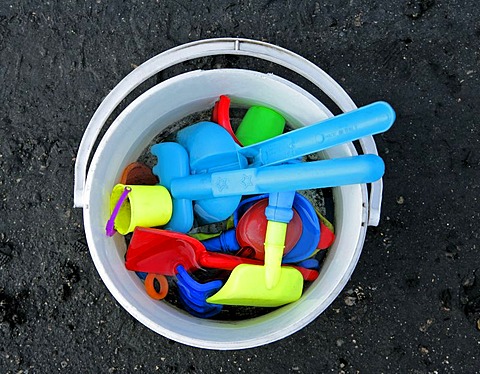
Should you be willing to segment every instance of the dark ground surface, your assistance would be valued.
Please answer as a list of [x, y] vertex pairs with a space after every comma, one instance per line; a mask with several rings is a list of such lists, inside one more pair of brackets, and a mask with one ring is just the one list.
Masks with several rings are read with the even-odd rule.
[[[469, 373], [480, 372], [480, 315], [479, 204], [480, 159], [478, 118], [480, 13], [477, 1], [417, 0], [386, 1], [362, 0], [318, 2], [298, 1], [260, 1], [237, 5], [232, 2], [142, 1], [86, 1], [38, 2], [25, 0], [0, 3], [0, 210], [0, 371], [9, 373], [86, 372], [252, 372]], [[182, 345], [152, 333], [120, 307], [104, 286], [83, 243], [82, 210], [72, 209], [73, 167], [77, 148], [87, 123], [104, 96], [136, 65], [171, 47], [196, 39], [233, 36], [264, 40], [295, 51], [325, 69], [361, 105], [380, 99], [391, 102], [399, 116], [392, 130], [375, 139], [387, 168], [381, 225], [369, 230], [363, 253], [350, 282], [334, 303], [307, 328], [277, 343], [255, 349], [227, 352], [206, 351]], [[223, 60], [204, 60], [190, 68], [218, 66]]]

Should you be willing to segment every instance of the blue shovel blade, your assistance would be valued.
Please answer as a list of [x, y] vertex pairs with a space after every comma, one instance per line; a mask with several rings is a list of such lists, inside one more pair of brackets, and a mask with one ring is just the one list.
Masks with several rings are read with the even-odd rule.
[[200, 283], [194, 280], [188, 273], [182, 265], [178, 265], [176, 269], [177, 269], [177, 279], [186, 287], [192, 290], [197, 291], [201, 293], [205, 293], [214, 290], [216, 291], [223, 286], [223, 282], [219, 280], [216, 280], [205, 283]]

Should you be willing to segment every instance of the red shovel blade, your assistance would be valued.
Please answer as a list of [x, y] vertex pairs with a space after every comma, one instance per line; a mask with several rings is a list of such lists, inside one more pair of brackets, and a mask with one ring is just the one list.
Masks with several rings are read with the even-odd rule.
[[187, 271], [194, 271], [201, 267], [195, 259], [195, 252], [192, 246], [187, 242], [173, 236], [159, 235], [160, 230], [148, 228], [136, 227], [129, 245], [126, 255], [126, 268], [129, 270], [160, 274], [172, 276], [177, 273], [176, 269], [178, 265], [182, 265]]

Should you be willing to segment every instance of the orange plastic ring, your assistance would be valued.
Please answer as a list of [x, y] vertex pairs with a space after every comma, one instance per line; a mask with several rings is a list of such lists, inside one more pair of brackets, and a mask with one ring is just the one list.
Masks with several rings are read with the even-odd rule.
[[[168, 283], [167, 278], [163, 275], [159, 274], [149, 273], [145, 279], [144, 285], [147, 293], [152, 299], [159, 300], [164, 299], [168, 292]], [[155, 280], [157, 281], [160, 287], [158, 292], [155, 286]]]

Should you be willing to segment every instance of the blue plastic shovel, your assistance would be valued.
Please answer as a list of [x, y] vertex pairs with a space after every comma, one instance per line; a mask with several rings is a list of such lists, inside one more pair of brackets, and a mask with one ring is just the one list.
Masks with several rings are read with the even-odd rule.
[[[201, 122], [181, 130], [177, 135], [177, 141], [183, 145], [189, 156], [187, 162], [191, 174], [202, 174], [252, 168], [278, 164], [343, 143], [388, 130], [393, 123], [396, 115], [390, 105], [384, 102], [377, 102], [358, 109], [326, 120], [313, 125], [301, 128], [262, 142], [242, 148], [236, 144], [226, 130], [216, 124], [209, 122]], [[225, 207], [224, 212], [229, 214], [235, 209], [239, 201], [231, 198], [215, 199], [206, 198], [197, 200], [194, 208], [201, 224], [221, 221], [229, 217], [217, 208], [220, 205]], [[180, 172], [173, 161], [172, 153], [160, 152], [157, 145], [152, 148], [152, 153], [157, 155], [162, 173], [154, 171], [161, 179], [171, 180], [175, 178], [188, 175]], [[250, 184], [249, 175], [239, 181], [245, 184]]]
[[220, 215], [229, 217], [238, 205], [242, 195], [247, 195], [331, 187], [361, 183], [370, 183], [379, 179], [384, 174], [384, 164], [381, 157], [371, 154], [349, 157], [283, 165], [244, 169], [193, 175], [186, 177], [173, 179], [170, 184], [170, 192], [173, 198], [194, 200], [215, 199], [222, 197], [227, 197], [235, 199], [234, 209], [222, 206], [217, 206]]
[[190, 170], [192, 174], [206, 173], [227, 170], [232, 170], [249, 167], [256, 167], [279, 164], [291, 160], [369, 135], [377, 134], [389, 130], [395, 119], [395, 113], [388, 103], [379, 101], [340, 115], [333, 117], [312, 125], [303, 127], [261, 142], [244, 147], [240, 147], [231, 137], [226, 130], [212, 122], [201, 122], [187, 127], [177, 133], [177, 142], [185, 147], [189, 155]]
[[194, 280], [181, 264], [177, 268], [177, 284], [180, 298], [188, 312], [200, 318], [208, 318], [218, 314], [222, 310], [223, 306], [218, 304], [207, 303], [206, 299], [214, 294], [223, 286], [223, 282], [220, 280], [216, 280], [205, 283], [200, 283]]
[[[159, 159], [153, 171], [159, 178], [161, 183], [173, 192], [177, 188], [178, 195], [174, 196], [173, 217], [166, 228], [182, 232], [190, 231], [193, 220], [191, 200], [196, 200], [195, 209], [201, 223], [210, 223], [224, 220], [237, 208], [241, 195], [268, 192], [281, 192], [271, 184], [269, 188], [252, 189], [253, 182], [261, 176], [273, 175], [268, 172], [261, 174], [254, 167], [281, 163], [349, 141], [385, 131], [393, 124], [395, 114], [389, 103], [377, 102], [358, 109], [323, 121], [315, 125], [304, 127], [254, 145], [241, 148], [233, 140], [226, 130], [213, 123], [203, 122], [186, 128], [178, 133], [178, 141], [183, 144], [184, 148], [175, 143], [161, 143], [153, 146], [151, 151]], [[275, 166], [277, 172], [274, 178], [278, 177], [284, 191], [294, 190], [295, 186], [287, 180], [289, 176], [280, 174], [301, 171], [309, 172], [308, 168], [315, 168], [315, 163], [310, 162], [297, 165]], [[204, 193], [204, 197], [194, 197], [187, 191], [182, 191], [181, 183], [175, 183], [191, 173], [200, 182], [210, 184], [207, 190], [213, 190], [214, 194]], [[240, 188], [235, 198], [233, 193], [225, 194], [233, 185], [226, 182], [235, 183]], [[345, 184], [369, 182], [353, 182], [343, 178], [328, 187]], [[235, 181], [233, 175], [224, 175], [236, 169], [241, 174], [236, 174]], [[352, 168], [340, 171], [346, 175]], [[346, 163], [332, 167], [346, 167]], [[211, 175], [216, 177], [214, 181], [209, 181]], [[192, 184], [188, 184], [187, 189], [191, 190]], [[301, 189], [311, 188], [305, 186]]]
[[[169, 221], [169, 229], [180, 232], [189, 232], [193, 221], [192, 200], [201, 200], [218, 201], [208, 218], [221, 217], [227, 218], [234, 212], [240, 202], [242, 195], [247, 195], [331, 187], [361, 183], [370, 183], [380, 178], [384, 172], [384, 164], [381, 158], [375, 155], [361, 155], [351, 157], [310, 162], [236, 170], [213, 173], [193, 175], [179, 178], [171, 179], [169, 188], [173, 201], [173, 221], [179, 224], [174, 226]], [[178, 143], [162, 143], [155, 146], [160, 155], [164, 146], [170, 150], [176, 147], [182, 148]], [[226, 200], [229, 204], [223, 204]]]

